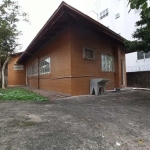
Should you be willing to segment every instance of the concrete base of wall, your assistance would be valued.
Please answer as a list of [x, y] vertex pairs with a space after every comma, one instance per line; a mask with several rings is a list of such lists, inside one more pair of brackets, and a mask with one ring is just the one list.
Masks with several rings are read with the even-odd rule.
[[8, 85], [7, 87], [22, 87], [23, 86], [23, 87], [27, 85]]
[[130, 87], [135, 87], [146, 88], [150, 88], [150, 71], [146, 71], [148, 72], [135, 72], [127, 73], [127, 86]]

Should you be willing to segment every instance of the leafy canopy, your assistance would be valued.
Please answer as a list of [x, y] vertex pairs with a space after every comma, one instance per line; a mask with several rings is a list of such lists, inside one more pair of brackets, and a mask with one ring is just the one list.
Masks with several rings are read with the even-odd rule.
[[140, 9], [145, 10], [148, 6], [148, 4], [146, 0], [129, 0], [129, 3], [127, 4], [130, 4], [130, 8], [133, 9]]
[[137, 21], [136, 24], [135, 24], [137, 28], [135, 32], [134, 32], [132, 36], [135, 40], [131, 41], [125, 41], [125, 45], [128, 53], [129, 52], [140, 51], [146, 52], [150, 51], [150, 8], [149, 8], [146, 0], [129, 0], [131, 10], [132, 9], [140, 9], [138, 8], [142, 9], [140, 14], [141, 20]]
[[21, 33], [17, 28], [17, 23], [22, 20], [24, 21], [28, 21], [27, 14], [22, 11], [20, 6], [19, 6], [17, 1], [11, 0], [2, 0], [1, 4], [0, 5], [0, 53], [2, 54], [6, 54], [11, 53], [15, 51], [19, 45], [17, 41], [18, 40], [18, 36], [22, 34]]

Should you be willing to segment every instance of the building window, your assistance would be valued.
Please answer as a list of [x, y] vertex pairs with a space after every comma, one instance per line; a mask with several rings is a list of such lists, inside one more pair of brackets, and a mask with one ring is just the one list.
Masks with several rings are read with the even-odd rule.
[[35, 63], [32, 67], [32, 75], [35, 76], [33, 75], [38, 75], [38, 63]]
[[27, 76], [32, 76], [32, 66], [30, 66], [27, 70]]
[[19, 65], [15, 64], [14, 66], [14, 70], [24, 70], [24, 66], [23, 65]]
[[108, 13], [108, 9], [105, 10], [100, 13], [100, 19], [102, 19], [107, 16], [108, 16], [109, 12]]
[[101, 70], [105, 72], [115, 72], [114, 58], [113, 56], [107, 55], [101, 55]]
[[93, 49], [88, 48], [84, 48], [83, 51], [83, 58], [86, 59], [92, 59], [90, 60], [94, 59], [95, 56], [94, 51]]
[[145, 54], [145, 59], [146, 59], [150, 58], [150, 52], [146, 53]]
[[137, 52], [137, 60], [145, 59], [149, 59], [150, 57], [150, 52], [146, 53], [142, 52]]
[[115, 15], [115, 17], [116, 19], [120, 17], [120, 14], [119, 13]]
[[40, 61], [40, 74], [46, 74], [50, 73], [50, 56], [49, 58], [45, 58]]
[[[50, 73], [50, 56], [49, 58], [45, 58], [40, 61], [40, 66], [39, 71], [40, 69], [40, 74], [46, 74]], [[35, 63], [35, 64], [27, 68], [27, 76], [33, 76], [38, 75], [38, 63]]]

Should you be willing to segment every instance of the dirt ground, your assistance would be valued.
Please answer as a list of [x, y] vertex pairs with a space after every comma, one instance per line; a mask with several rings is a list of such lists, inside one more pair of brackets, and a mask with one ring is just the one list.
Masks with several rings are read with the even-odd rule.
[[149, 150], [150, 148], [150, 91], [134, 91], [130, 92], [116, 93], [100, 96], [89, 96], [69, 97], [62, 100], [43, 102], [30, 102], [8, 101], [0, 101], [0, 150]]

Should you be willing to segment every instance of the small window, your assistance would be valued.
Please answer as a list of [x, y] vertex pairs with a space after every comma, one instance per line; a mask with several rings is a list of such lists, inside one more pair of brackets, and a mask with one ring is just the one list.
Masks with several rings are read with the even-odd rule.
[[95, 55], [94, 57], [94, 50], [93, 49], [85, 48], [83, 50], [83, 58], [86, 59], [94, 59]]
[[115, 15], [115, 17], [116, 19], [120, 17], [120, 14], [119, 13]]
[[109, 12], [108, 14], [108, 9], [105, 10], [100, 13], [100, 19], [102, 19], [107, 16], [108, 16]]
[[32, 66], [28, 67], [27, 72], [27, 76], [32, 76], [32, 67], [30, 67]]
[[14, 70], [24, 70], [24, 66], [22, 65], [16, 65], [15, 63], [14, 68]]
[[146, 59], [150, 58], [150, 52], [146, 52], [148, 53], [145, 53], [145, 59]]
[[32, 67], [32, 75], [34, 76], [38, 75], [38, 63], [35, 63]]
[[101, 70], [105, 72], [115, 72], [115, 66], [114, 61], [114, 57], [109, 55], [101, 55]]
[[144, 53], [142, 52], [137, 52], [137, 59], [139, 60], [144, 59]]

